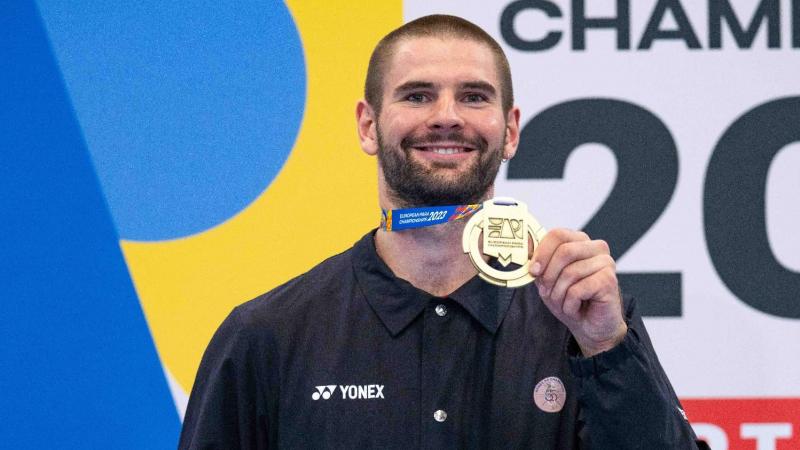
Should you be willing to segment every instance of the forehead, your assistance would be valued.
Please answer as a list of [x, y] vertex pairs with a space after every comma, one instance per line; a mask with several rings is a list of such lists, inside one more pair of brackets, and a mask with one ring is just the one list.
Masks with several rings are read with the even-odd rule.
[[499, 78], [495, 56], [487, 45], [473, 40], [449, 37], [406, 38], [396, 44], [384, 77], [384, 89], [391, 90], [395, 87], [410, 81], [426, 81], [438, 84], [458, 83], [465, 81], [485, 81], [499, 89]]

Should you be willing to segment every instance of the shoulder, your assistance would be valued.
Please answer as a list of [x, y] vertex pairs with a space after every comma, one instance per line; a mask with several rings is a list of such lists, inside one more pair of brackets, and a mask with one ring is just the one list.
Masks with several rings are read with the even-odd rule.
[[301, 319], [311, 309], [323, 302], [330, 307], [330, 302], [343, 297], [344, 291], [352, 290], [356, 282], [352, 262], [353, 247], [325, 260], [308, 271], [265, 293], [236, 307], [232, 315], [236, 315], [240, 326], [245, 328], [262, 330], [266, 327], [282, 324], [287, 325], [296, 317]]

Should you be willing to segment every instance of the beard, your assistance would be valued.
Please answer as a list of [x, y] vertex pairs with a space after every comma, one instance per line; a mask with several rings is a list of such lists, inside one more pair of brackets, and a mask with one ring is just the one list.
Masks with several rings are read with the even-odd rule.
[[[502, 142], [493, 147], [482, 137], [469, 138], [459, 131], [445, 135], [431, 133], [420, 137], [408, 136], [402, 139], [399, 146], [386, 146], [378, 123], [377, 127], [378, 157], [392, 199], [402, 207], [412, 207], [475, 204], [484, 200], [496, 177], [502, 160], [502, 147], [505, 137]], [[440, 142], [459, 143], [473, 149], [477, 154], [459, 176], [454, 177], [442, 172], [458, 167], [459, 162], [431, 162], [429, 168], [413, 157], [414, 147], [426, 144], [434, 144]]]

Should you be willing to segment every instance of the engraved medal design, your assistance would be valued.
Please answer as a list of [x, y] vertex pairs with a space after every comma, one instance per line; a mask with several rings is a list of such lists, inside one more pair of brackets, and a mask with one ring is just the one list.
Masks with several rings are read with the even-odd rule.
[[[528, 211], [524, 203], [508, 198], [496, 198], [484, 202], [482, 208], [470, 218], [464, 230], [462, 241], [463, 251], [468, 254], [480, 277], [492, 284], [511, 288], [525, 285], [533, 281], [534, 277], [529, 274], [529, 238], [533, 240], [535, 248], [547, 232]], [[521, 266], [513, 270], [507, 271], [495, 269], [484, 261], [483, 255], [495, 257], [501, 266], [507, 267], [512, 263]]]

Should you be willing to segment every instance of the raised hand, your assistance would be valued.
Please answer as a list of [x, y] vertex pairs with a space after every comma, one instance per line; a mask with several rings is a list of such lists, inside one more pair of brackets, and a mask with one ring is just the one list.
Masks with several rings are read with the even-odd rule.
[[604, 240], [591, 240], [586, 233], [565, 229], [554, 229], [549, 231], [534, 251], [531, 274], [537, 277], [535, 283], [546, 306], [572, 333], [584, 355], [588, 357], [613, 348], [622, 340], [627, 332], [627, 326], [623, 318], [622, 303], [615, 270], [616, 265]]

